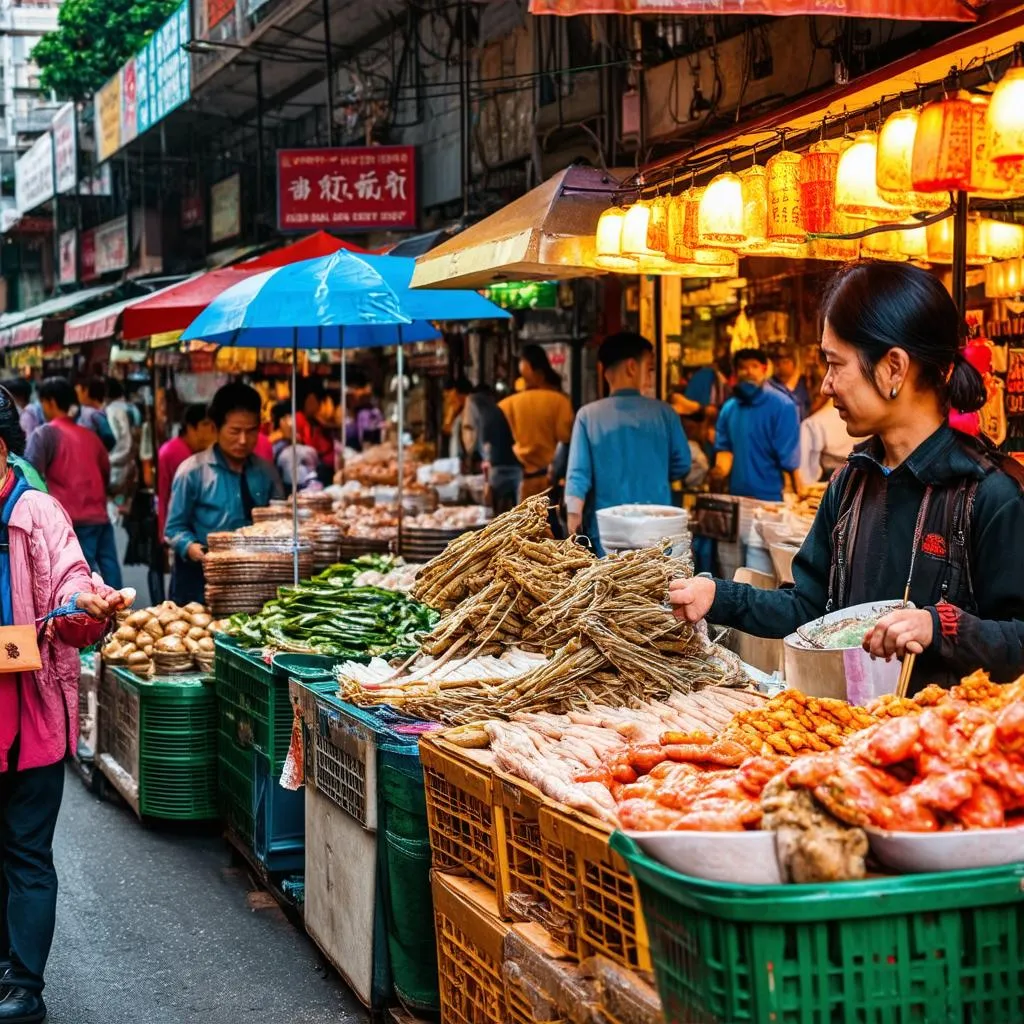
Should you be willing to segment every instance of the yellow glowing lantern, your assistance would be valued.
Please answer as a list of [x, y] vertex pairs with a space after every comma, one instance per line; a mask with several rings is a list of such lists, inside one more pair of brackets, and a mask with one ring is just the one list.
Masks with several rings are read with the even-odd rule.
[[972, 111], [971, 141], [972, 147], [970, 175], [968, 191], [982, 198], [1004, 198], [1010, 195], [1014, 186], [1014, 180], [1022, 166], [1012, 161], [996, 162], [990, 159], [991, 136], [987, 121], [987, 115], [990, 104], [990, 96], [971, 93], [968, 97]]
[[866, 258], [894, 262], [905, 262], [909, 258], [899, 248], [899, 236], [902, 232], [892, 231], [877, 232], [867, 235], [861, 240], [863, 255]]
[[767, 212], [768, 208], [767, 187], [767, 172], [763, 166], [754, 165], [740, 173], [743, 208], [743, 230], [746, 240], [740, 248], [746, 252], [754, 252], [767, 245]]
[[948, 197], [942, 193], [927, 193], [914, 191], [912, 181], [912, 163], [914, 146], [919, 124], [919, 111], [912, 109], [897, 111], [886, 120], [879, 133], [877, 142], [876, 179], [879, 194], [887, 203], [914, 211], [940, 212], [948, 207]]
[[972, 103], [960, 94], [928, 104], [921, 110], [914, 145], [911, 169], [912, 186], [918, 192], [934, 192], [966, 190], [970, 186], [972, 159]]
[[879, 192], [876, 176], [877, 154], [877, 135], [871, 131], [862, 131], [855, 136], [852, 144], [841, 154], [837, 170], [835, 199], [837, 210], [850, 216], [880, 222], [893, 222], [903, 219], [910, 211], [905, 207], [896, 206], [886, 201]]
[[990, 158], [997, 162], [1024, 162], [1024, 70], [1019, 55], [994, 89], [987, 113], [986, 120], [990, 136]]
[[623, 257], [621, 247], [622, 232], [626, 211], [618, 207], [614, 207], [603, 212], [598, 221], [595, 238], [595, 264], [603, 269], [616, 270], [626, 270], [636, 265], [635, 261]]
[[[855, 260], [860, 256], [861, 239], [842, 239], [814, 238], [809, 243], [809, 255], [816, 259], [828, 261], [846, 262]], [[853, 234], [865, 228], [865, 222], [840, 214], [834, 214], [832, 232], [839, 234]]]
[[687, 245], [685, 229], [686, 225], [686, 213], [688, 204], [686, 194], [671, 197], [668, 206], [668, 244], [666, 248], [666, 254], [668, 258], [681, 262], [692, 262], [694, 254], [693, 249]]
[[668, 248], [668, 224], [669, 196], [657, 196], [651, 204], [647, 238], [646, 242], [648, 250], [664, 254]]
[[1007, 260], [1024, 256], [1024, 225], [984, 218], [980, 223], [980, 254], [995, 260]]
[[985, 297], [996, 299], [1006, 299], [1018, 297], [1024, 290], [1024, 260], [1018, 258], [986, 266], [984, 271], [985, 277]]
[[767, 162], [767, 226], [766, 235], [768, 242], [795, 244], [803, 243], [807, 236], [802, 214], [799, 173], [801, 158], [799, 154], [784, 151], [777, 154]]
[[[926, 228], [928, 261], [940, 263], [953, 263], [953, 217], [948, 217]], [[981, 253], [981, 224], [978, 218], [970, 217], [967, 224], [967, 264], [981, 267], [991, 259]]]
[[917, 222], [910, 220], [907, 224], [916, 224], [917, 226], [897, 232], [897, 250], [908, 259], [918, 261], [924, 261], [928, 260], [927, 238], [926, 229]]
[[701, 246], [713, 248], [727, 248], [741, 245], [747, 240], [743, 230], [743, 200], [741, 179], [735, 173], [727, 172], [715, 177], [705, 189], [698, 206], [698, 240]]
[[714, 249], [701, 246], [699, 240], [699, 214], [701, 202], [705, 192], [705, 188], [691, 188], [685, 195], [684, 245], [692, 251], [691, 262], [701, 265], [716, 266], [730, 266], [736, 259], [731, 251], [723, 249]]
[[647, 238], [650, 219], [650, 204], [643, 200], [639, 200], [627, 209], [622, 224], [620, 244], [620, 251], [623, 256], [630, 257], [636, 257], [647, 255], [650, 251], [647, 245]]

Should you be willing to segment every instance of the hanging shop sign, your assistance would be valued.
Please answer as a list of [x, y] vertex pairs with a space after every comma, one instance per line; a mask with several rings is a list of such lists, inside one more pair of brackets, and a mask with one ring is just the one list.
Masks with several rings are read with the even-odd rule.
[[123, 216], [83, 232], [81, 239], [81, 265], [83, 282], [111, 272], [123, 269], [129, 265], [128, 216]]
[[977, 15], [971, 7], [957, 0], [530, 0], [529, 13], [536, 15], [578, 16], [583, 15], [725, 15], [731, 14], [780, 16], [807, 15], [928, 21], [975, 21]]
[[52, 125], [54, 161], [55, 190], [59, 195], [76, 189], [78, 172], [76, 111], [74, 103], [67, 103], [55, 115]]
[[138, 82], [136, 62], [136, 58], [131, 58], [120, 70], [121, 83], [120, 88], [120, 115], [121, 119], [120, 140], [120, 146], [124, 147], [138, 136]]
[[238, 236], [241, 232], [241, 198], [240, 175], [237, 173], [211, 186], [210, 194], [210, 243], [217, 243]]
[[112, 193], [112, 176], [109, 164], [104, 163], [90, 176], [81, 179], [78, 184], [78, 195], [85, 195], [111, 197]]
[[278, 228], [283, 231], [305, 231], [315, 228], [335, 228], [348, 231], [401, 230], [416, 228], [415, 146], [374, 146], [337, 148], [278, 150]]
[[183, 230], [188, 230], [201, 225], [204, 221], [204, 208], [202, 194], [198, 190], [182, 197], [180, 211], [180, 225]]
[[59, 255], [58, 268], [58, 280], [61, 285], [74, 283], [77, 279], [77, 232], [74, 228], [58, 235], [58, 251]]
[[1024, 418], [1024, 349], [1010, 348], [1008, 352], [1006, 383], [1006, 414], [1013, 419]]
[[95, 111], [95, 125], [97, 153], [97, 162], [103, 162], [113, 155], [121, 146], [121, 80], [119, 72], [97, 91], [94, 101]]
[[235, 0], [206, 0], [205, 6], [206, 16], [206, 24], [207, 28], [213, 28], [231, 14], [233, 14], [235, 9]]
[[23, 213], [33, 209], [54, 196], [53, 138], [50, 132], [46, 132], [37, 139], [30, 148], [15, 164], [15, 198], [17, 209]]

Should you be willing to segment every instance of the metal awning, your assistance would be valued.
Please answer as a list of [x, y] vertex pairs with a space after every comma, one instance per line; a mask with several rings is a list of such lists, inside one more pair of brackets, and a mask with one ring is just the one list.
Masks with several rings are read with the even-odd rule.
[[411, 287], [458, 288], [478, 288], [501, 281], [536, 279], [562, 279], [602, 274], [594, 263], [594, 235], [599, 214], [606, 210], [622, 179], [630, 175], [628, 170], [606, 172], [592, 167], [573, 166], [563, 170], [501, 210], [417, 258]]
[[[43, 342], [60, 341], [59, 336], [64, 322], [55, 325], [55, 330], [46, 330], [51, 318], [112, 294], [119, 285], [113, 284], [84, 289], [58, 296], [23, 310], [5, 314], [0, 319], [0, 348], [8, 348]], [[46, 336], [49, 332], [54, 336]]]

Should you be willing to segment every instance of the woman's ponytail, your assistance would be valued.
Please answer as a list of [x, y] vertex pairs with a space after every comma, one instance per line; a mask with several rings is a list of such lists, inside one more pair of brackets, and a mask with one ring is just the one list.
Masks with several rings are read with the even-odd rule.
[[981, 374], [965, 357], [962, 351], [958, 351], [955, 355], [951, 374], [948, 385], [949, 403], [952, 409], [961, 412], [973, 412], [981, 409], [987, 401], [987, 393], [984, 379]]

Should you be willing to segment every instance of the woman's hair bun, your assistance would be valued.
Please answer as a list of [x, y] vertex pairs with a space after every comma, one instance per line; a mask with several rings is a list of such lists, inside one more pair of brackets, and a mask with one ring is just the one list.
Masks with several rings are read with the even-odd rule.
[[981, 374], [965, 357], [962, 351], [958, 351], [954, 359], [949, 385], [949, 399], [951, 408], [960, 412], [972, 412], [981, 409], [987, 401], [987, 392], [984, 380]]

